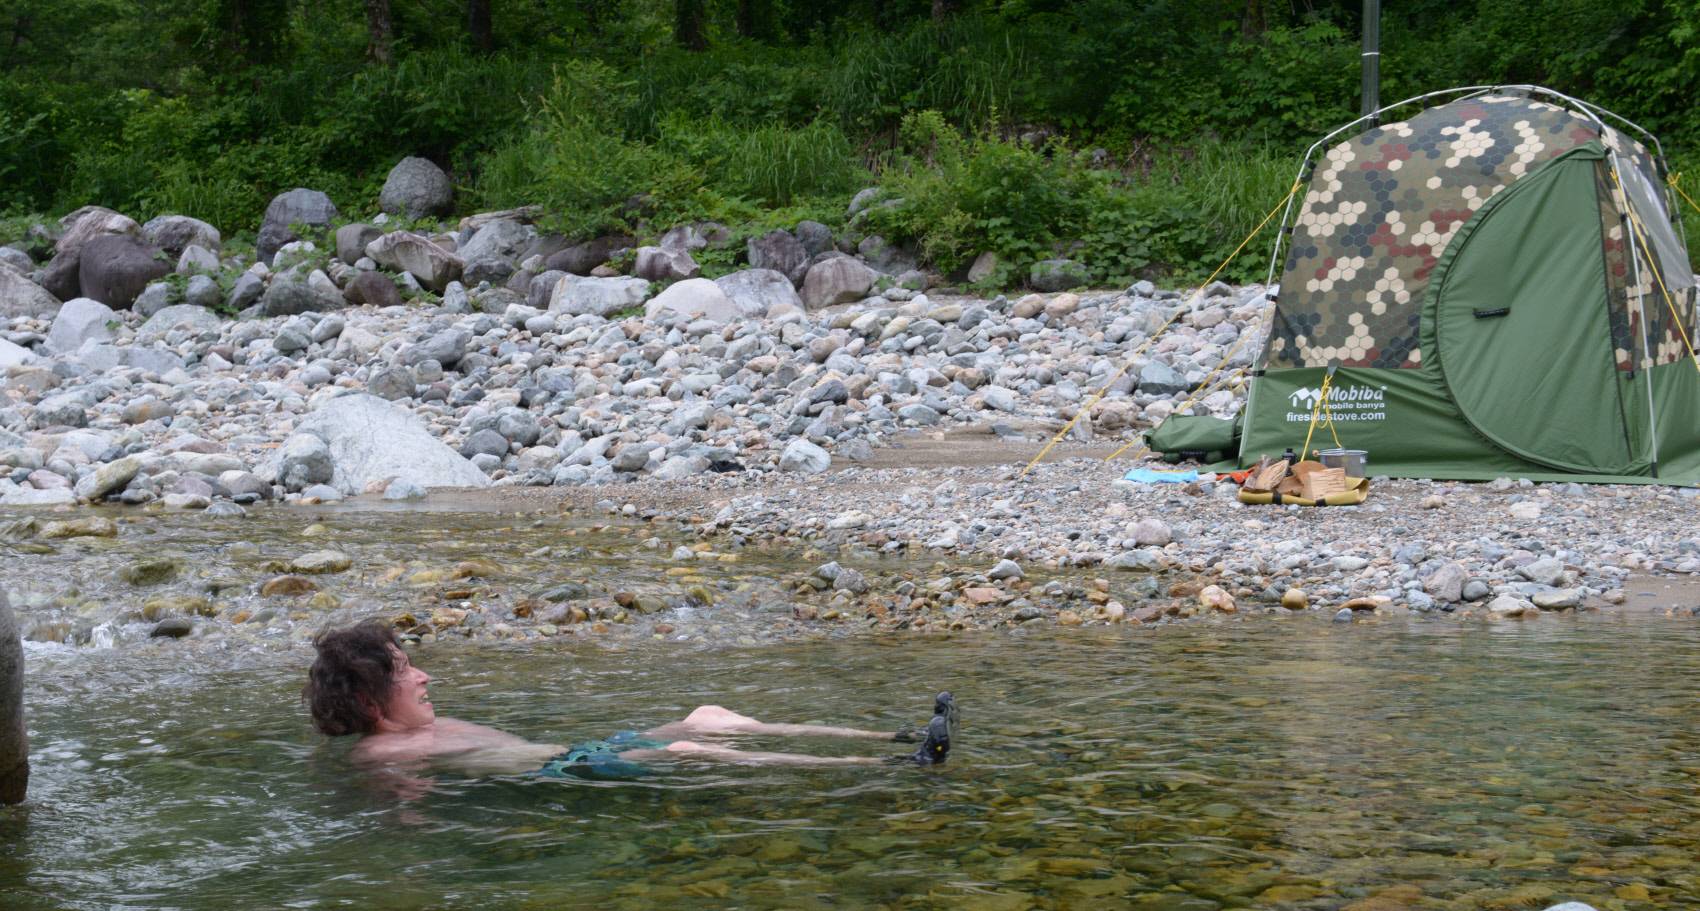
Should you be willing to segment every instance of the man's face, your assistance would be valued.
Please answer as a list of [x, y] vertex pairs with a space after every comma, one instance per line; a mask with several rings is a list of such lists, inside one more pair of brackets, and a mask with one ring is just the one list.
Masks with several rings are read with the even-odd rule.
[[428, 698], [426, 687], [431, 678], [423, 671], [413, 666], [406, 652], [391, 647], [394, 664], [394, 680], [390, 696], [379, 707], [379, 730], [386, 733], [418, 729], [433, 724], [435, 717], [434, 708]]

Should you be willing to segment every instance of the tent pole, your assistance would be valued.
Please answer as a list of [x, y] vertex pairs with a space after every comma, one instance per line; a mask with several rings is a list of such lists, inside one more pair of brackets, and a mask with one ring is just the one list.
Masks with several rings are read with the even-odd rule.
[[1361, 94], [1361, 115], [1373, 117], [1379, 106], [1379, 24], [1380, 0], [1363, 0], [1363, 13], [1361, 67], [1362, 71]]
[[1653, 394], [1653, 360], [1649, 343], [1650, 322], [1645, 307], [1645, 295], [1640, 293], [1642, 286], [1642, 265], [1629, 222], [1630, 214], [1627, 210], [1632, 204], [1623, 185], [1617, 152], [1608, 149], [1610, 164], [1613, 169], [1617, 192], [1626, 210], [1620, 217], [1625, 238], [1630, 250], [1634, 283], [1632, 291], [1636, 301], [1635, 311], [1639, 316], [1639, 323], [1644, 362], [1644, 369], [1640, 371], [1646, 387], [1649, 410], [1649, 426], [1651, 446], [1650, 468], [1652, 477], [1658, 478], [1658, 420], [1655, 400]]

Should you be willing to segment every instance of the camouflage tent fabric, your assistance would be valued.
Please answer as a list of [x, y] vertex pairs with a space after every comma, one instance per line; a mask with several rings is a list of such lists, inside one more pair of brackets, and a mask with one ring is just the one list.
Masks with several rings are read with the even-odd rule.
[[[1662, 185], [1645, 147], [1575, 111], [1519, 95], [1496, 94], [1473, 97], [1430, 108], [1408, 120], [1374, 128], [1331, 147], [1316, 165], [1292, 228], [1265, 360], [1268, 367], [1421, 367], [1421, 309], [1432, 271], [1457, 230], [1490, 198], [1551, 159], [1598, 139], [1653, 188]], [[1642, 220], [1640, 238], [1622, 215], [1629, 210], [1622, 190], [1602, 168], [1601, 181], [1604, 256], [1608, 273], [1613, 341], [1622, 370], [1642, 362], [1638, 332], [1644, 311], [1653, 363], [1666, 363], [1686, 355], [1677, 318], [1692, 324], [1693, 285], [1657, 268], [1654, 233], [1670, 231], [1669, 216], [1661, 210]]]

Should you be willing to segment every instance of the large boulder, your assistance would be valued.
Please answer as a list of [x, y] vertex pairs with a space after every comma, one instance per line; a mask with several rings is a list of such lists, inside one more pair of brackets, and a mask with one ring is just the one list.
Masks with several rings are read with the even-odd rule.
[[18, 626], [4, 589], [0, 587], [0, 804], [18, 804], [24, 800], [29, 776], [28, 741], [23, 708], [23, 654]]
[[692, 278], [674, 284], [652, 299], [645, 306], [646, 316], [652, 319], [668, 319], [670, 314], [691, 319], [707, 319], [721, 324], [736, 320], [741, 315], [738, 307], [713, 280]]
[[640, 306], [649, 295], [649, 282], [642, 279], [628, 277], [588, 278], [568, 273], [558, 280], [551, 295], [548, 308], [552, 312], [565, 313], [571, 315], [592, 314], [606, 318], [615, 312]]
[[164, 339], [172, 330], [182, 328], [193, 334], [210, 331], [217, 332], [223, 322], [217, 314], [203, 307], [189, 304], [166, 306], [151, 316], [137, 332], [137, 341], [143, 343]]
[[87, 341], [110, 341], [116, 336], [113, 327], [118, 321], [117, 312], [97, 301], [86, 298], [75, 298], [64, 303], [53, 322], [47, 338], [47, 346], [50, 352], [63, 355], [75, 352]]
[[789, 231], [775, 230], [758, 237], [751, 237], [747, 243], [748, 260], [753, 269], [773, 270], [782, 274], [794, 285], [802, 283], [807, 273], [811, 257], [803, 243]]
[[803, 308], [802, 301], [787, 276], [775, 270], [755, 268], [729, 274], [715, 280], [715, 284], [730, 298], [742, 316], [755, 318], [774, 317], [793, 311], [800, 312]]
[[322, 437], [312, 433], [297, 432], [288, 437], [279, 448], [274, 458], [274, 475], [278, 483], [292, 491], [298, 491], [310, 486], [329, 483], [334, 476], [334, 465], [329, 446]]
[[320, 293], [301, 269], [275, 275], [266, 287], [259, 301], [259, 315], [268, 317], [297, 314], [316, 311], [340, 309], [345, 302], [341, 297]]
[[403, 348], [400, 357], [402, 363], [408, 366], [416, 366], [426, 361], [436, 361], [442, 368], [453, 369], [465, 355], [471, 340], [471, 333], [459, 327], [451, 327]]
[[476, 286], [483, 282], [493, 287], [499, 287], [515, 273], [516, 267], [512, 260], [506, 257], [492, 253], [466, 259], [461, 280], [467, 285]]
[[693, 224], [679, 225], [665, 232], [659, 240], [658, 245], [666, 248], [687, 251], [723, 246], [731, 240], [731, 231], [717, 222], [706, 221]]
[[780, 471], [801, 473], [807, 475], [818, 474], [827, 470], [831, 464], [831, 455], [820, 447], [804, 439], [799, 438], [791, 441], [782, 452], [779, 464]]
[[369, 224], [357, 222], [341, 226], [336, 230], [334, 239], [337, 258], [348, 264], [353, 264], [366, 255], [365, 250], [367, 245], [382, 236], [383, 232], [378, 228]]
[[176, 271], [180, 274], [214, 274], [219, 271], [220, 263], [218, 256], [209, 249], [192, 244], [181, 252], [177, 261]]
[[345, 301], [351, 305], [369, 305], [377, 307], [395, 306], [403, 304], [403, 300], [394, 280], [386, 274], [374, 271], [358, 273], [345, 285], [342, 292]]
[[880, 273], [852, 257], [835, 256], [816, 263], [807, 272], [801, 294], [805, 307], [813, 309], [859, 300], [867, 296], [880, 278]]
[[397, 480], [423, 487], [486, 487], [490, 479], [474, 465], [432, 435], [411, 411], [369, 394], [360, 393], [326, 400], [297, 427], [297, 434], [312, 434], [325, 442], [333, 467], [331, 485], [350, 495]]
[[700, 267], [685, 250], [656, 246], [646, 246], [638, 249], [632, 271], [632, 275], [651, 281], [668, 282], [694, 278], [700, 273]]
[[8, 267], [0, 267], [0, 320], [23, 316], [38, 318], [50, 318], [59, 308], [61, 301], [46, 289]]
[[545, 269], [565, 272], [576, 275], [587, 276], [598, 266], [607, 262], [617, 251], [631, 247], [636, 241], [630, 236], [612, 235], [596, 238], [586, 242], [567, 247], [549, 255], [545, 261]]
[[1029, 272], [1028, 285], [1039, 292], [1055, 292], [1088, 285], [1090, 281], [1090, 274], [1084, 265], [1068, 259], [1053, 259], [1035, 262]]
[[862, 239], [857, 246], [857, 252], [860, 258], [878, 271], [892, 275], [899, 275], [915, 269], [917, 265], [914, 257], [877, 235], [871, 235]]
[[55, 255], [45, 268], [41, 284], [56, 297], [63, 300], [81, 296], [80, 273], [81, 253], [88, 242], [96, 237], [111, 234], [136, 236], [140, 231], [140, 226], [132, 219], [107, 208], [96, 206], [86, 206], [67, 215], [60, 220], [62, 233], [55, 247]]
[[384, 235], [366, 246], [366, 254], [381, 266], [410, 273], [423, 287], [440, 294], [449, 282], [459, 279], [465, 262], [458, 256], [438, 246], [425, 236], [403, 231]]
[[521, 250], [526, 247], [535, 235], [535, 230], [517, 221], [505, 219], [496, 219], [481, 226], [457, 252], [465, 260], [470, 262], [481, 257], [493, 255], [511, 259]]
[[434, 162], [418, 157], [406, 157], [396, 164], [389, 173], [380, 194], [379, 205], [382, 211], [411, 218], [447, 214], [453, 199], [453, 187], [447, 175]]
[[806, 220], [798, 223], [794, 231], [795, 236], [804, 247], [808, 254], [812, 258], [834, 248], [834, 241], [831, 229], [820, 222]]
[[302, 225], [322, 232], [328, 230], [338, 216], [338, 210], [325, 193], [304, 188], [295, 188], [273, 198], [267, 207], [256, 242], [256, 254], [261, 261], [270, 264], [274, 255], [284, 244], [301, 239], [292, 229], [292, 225]]
[[118, 234], [139, 235], [142, 229], [134, 220], [113, 210], [99, 206], [85, 206], [61, 218], [59, 222], [62, 232], [55, 246], [55, 255], [76, 254], [92, 238], [107, 234]]
[[220, 251], [222, 242], [221, 234], [217, 228], [203, 221], [183, 215], [163, 215], [150, 220], [140, 228], [143, 239], [175, 256], [180, 256], [189, 246], [197, 246], [209, 251]]
[[79, 270], [79, 283], [82, 295], [116, 308], [128, 308], [149, 283], [172, 272], [172, 260], [160, 250], [132, 236], [108, 234], [93, 238], [82, 249]]

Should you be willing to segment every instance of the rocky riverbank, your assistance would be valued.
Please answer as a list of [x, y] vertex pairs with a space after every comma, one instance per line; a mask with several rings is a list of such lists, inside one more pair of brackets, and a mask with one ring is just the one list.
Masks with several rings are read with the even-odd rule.
[[[1197, 396], [1194, 413], [1233, 414], [1245, 390], [1214, 371], [1247, 365], [1262, 342], [1262, 287], [1161, 290], [1144, 281], [1128, 289], [976, 298], [955, 293], [881, 244], [809, 223], [747, 240], [744, 269], [708, 281], [691, 255], [725, 241], [713, 225], [676, 226], [652, 247], [613, 237], [573, 244], [537, 231], [527, 210], [471, 216], [449, 231], [394, 230], [383, 222], [343, 224], [323, 195], [297, 189], [276, 199], [254, 249], [222, 252], [217, 228], [173, 215], [140, 224], [114, 211], [88, 208], [0, 253], [0, 389], [0, 507], [24, 509], [114, 503], [142, 508], [132, 519], [38, 517], [8, 526], [8, 539], [52, 552], [64, 536], [116, 534], [161, 509], [237, 521], [259, 503], [319, 504], [354, 496], [415, 500], [434, 488], [512, 488], [485, 495], [660, 524], [643, 542], [670, 552], [675, 577], [744, 549], [787, 553], [797, 562], [772, 579], [793, 622], [893, 629], [1136, 622], [1308, 610], [1348, 619], [1397, 612], [1512, 618], [1633, 601], [1632, 576], [1700, 574], [1692, 497], [1659, 487], [1378, 482], [1365, 507], [1319, 510], [1241, 506], [1231, 484], [1134, 485], [1102, 457]], [[467, 610], [521, 636], [563, 627], [521, 604], [538, 594], [516, 585], [498, 597], [401, 623], [425, 636], [468, 627], [452, 612]], [[699, 583], [658, 589], [640, 611], [633, 586], [608, 586], [608, 604], [551, 618], [593, 624], [705, 604]], [[1024, 478], [1017, 469], [1087, 404], [1065, 447]], [[91, 624], [67, 624], [56, 635], [87, 639]], [[221, 616], [216, 600], [187, 614]], [[263, 596], [268, 578], [241, 583]]]
[[[110, 210], [86, 208], [6, 249], [0, 268], [5, 401], [0, 403], [0, 505], [60, 505], [106, 501], [185, 508], [273, 499], [327, 500], [366, 492], [407, 499], [433, 487], [603, 485], [636, 477], [680, 480], [712, 473], [820, 473], [837, 463], [867, 461], [876, 445], [905, 430], [981, 424], [1011, 438], [1060, 426], [1113, 375], [1121, 379], [1077, 426], [1078, 438], [1123, 437], [1166, 416], [1228, 354], [1230, 367], [1246, 365], [1256, 349], [1263, 292], [1218, 284], [1188, 296], [1143, 282], [1121, 292], [1032, 294], [983, 300], [954, 294], [879, 241], [808, 222], [747, 240], [744, 269], [708, 281], [690, 255], [725, 241], [716, 225], [684, 225], [665, 232], [655, 247], [611, 237], [576, 244], [536, 231], [524, 210], [467, 217], [456, 231], [424, 233], [353, 222], [335, 228], [334, 256], [296, 232], [327, 236], [337, 210], [323, 195], [297, 189], [276, 198], [253, 251], [218, 254], [219, 230], [176, 215], [141, 224]], [[1233, 386], [1208, 393], [1197, 407], [1226, 414], [1238, 406]]]

